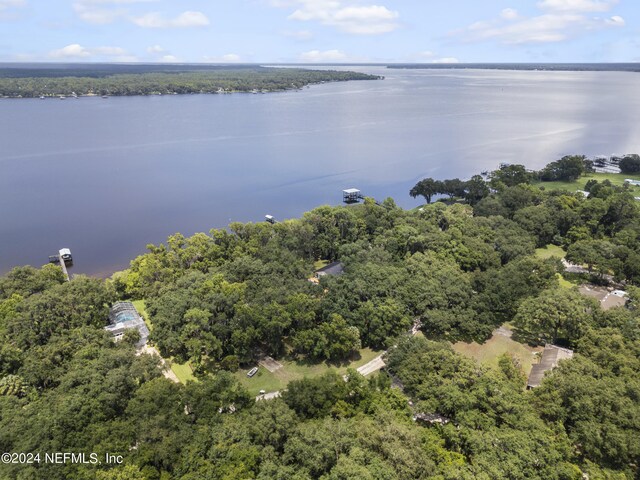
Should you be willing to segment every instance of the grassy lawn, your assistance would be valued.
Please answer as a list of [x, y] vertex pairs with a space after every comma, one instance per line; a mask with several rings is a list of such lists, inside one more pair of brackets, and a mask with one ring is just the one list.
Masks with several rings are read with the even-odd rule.
[[572, 288], [578, 285], [577, 283], [573, 283], [565, 279], [561, 274], [557, 273], [556, 275], [557, 275], [559, 281], [560, 287], [565, 288]]
[[314, 270], [318, 270], [328, 265], [330, 261], [326, 260], [318, 260], [314, 262]]
[[519, 360], [525, 374], [528, 376], [531, 370], [535, 352], [543, 351], [543, 347], [539, 347], [533, 348], [515, 341], [503, 335], [497, 334], [483, 344], [459, 342], [453, 345], [453, 349], [457, 352], [469, 357], [473, 358], [480, 363], [494, 367], [498, 366], [498, 358], [505, 353], [510, 353]]
[[239, 370], [235, 374], [236, 378], [248, 389], [251, 395], [258, 395], [260, 390], [263, 389], [268, 392], [284, 389], [289, 382], [307, 377], [313, 377], [321, 375], [330, 370], [334, 370], [340, 374], [346, 373], [347, 368], [357, 368], [367, 363], [382, 353], [379, 351], [374, 351], [368, 348], [360, 350], [358, 355], [349, 362], [338, 364], [331, 364], [326, 362], [316, 363], [308, 363], [304, 361], [284, 360], [280, 359], [279, 362], [283, 364], [282, 368], [273, 373], [260, 366], [258, 372], [254, 377], [247, 377], [248, 368]]
[[[608, 179], [613, 185], [620, 186], [624, 184], [625, 179], [640, 180], [640, 176], [628, 174], [600, 173], [590, 173], [585, 175], [575, 182], [541, 182], [534, 184], [540, 187], [544, 187], [547, 190], [564, 190], [572, 192], [579, 190], [583, 190], [587, 182], [592, 179], [598, 180], [600, 182]], [[637, 196], [640, 194], [640, 187], [631, 186], [629, 190]]]
[[536, 249], [535, 253], [536, 257], [543, 259], [549, 258], [553, 256], [563, 259], [566, 255], [566, 251], [562, 248], [555, 245], [550, 244], [545, 247]]
[[[179, 364], [170, 359], [169, 362], [171, 366], [171, 369], [181, 382], [181, 383], [186, 384], [187, 380], [198, 381], [193, 375], [191, 367], [189, 363]], [[131, 302], [143, 318], [150, 332], [153, 330], [153, 326], [150, 320], [150, 318], [146, 310], [146, 305], [145, 300], [135, 300]]]
[[[256, 375], [250, 378], [246, 374], [249, 368], [240, 370], [235, 373], [236, 378], [247, 388], [252, 395], [258, 395], [260, 390], [271, 392], [283, 389], [292, 380], [318, 376], [332, 369], [341, 374], [346, 373], [347, 368], [357, 368], [367, 363], [379, 355], [382, 351], [376, 351], [366, 348], [360, 350], [351, 361], [339, 364], [330, 364], [326, 362], [316, 363], [308, 363], [303, 361], [285, 360], [279, 360], [283, 364], [283, 368], [273, 373], [260, 366]], [[171, 369], [183, 384], [188, 380], [198, 381], [193, 375], [190, 364], [179, 364], [171, 361]], [[136, 300], [132, 302], [137, 310], [143, 317], [150, 331], [153, 328], [146, 310], [145, 300]], [[321, 259], [314, 264], [316, 269], [326, 266], [329, 262]]]
[[138, 312], [142, 316], [149, 331], [153, 331], [153, 327], [150, 321], [150, 318], [146, 310], [146, 305], [145, 300], [133, 300], [132, 303]]
[[[545, 259], [553, 257], [564, 258], [567, 252], [562, 248], [555, 245], [550, 244], [545, 247], [536, 249], [535, 254], [537, 258]], [[559, 281], [560, 287], [565, 288], [571, 288], [578, 285], [577, 283], [573, 283], [564, 278], [559, 272], [557, 275]]]
[[197, 381], [196, 377], [193, 376], [192, 370], [188, 362], [182, 365], [177, 363], [171, 362], [171, 369], [176, 376], [177, 376], [181, 383], [186, 384], [187, 380]]

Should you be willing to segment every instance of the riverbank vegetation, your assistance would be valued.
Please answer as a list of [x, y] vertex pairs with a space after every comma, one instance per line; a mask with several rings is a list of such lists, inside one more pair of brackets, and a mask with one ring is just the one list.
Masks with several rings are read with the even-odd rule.
[[[591, 185], [589, 196], [539, 188], [524, 167], [514, 165], [479, 177], [444, 200], [406, 212], [389, 199], [345, 207], [322, 206], [283, 223], [240, 224], [188, 237], [177, 234], [132, 261], [130, 268], [107, 281], [79, 276], [66, 283], [58, 267], [19, 267], [0, 280], [0, 447], [7, 452], [93, 452], [123, 455], [124, 464], [0, 464], [2, 478], [147, 479], [424, 479], [499, 478], [530, 479], [637, 478], [640, 458], [640, 313], [638, 309], [640, 273], [640, 209], [630, 191], [601, 181]], [[535, 390], [526, 392], [523, 365], [509, 352], [483, 365], [454, 351], [451, 344], [460, 341], [483, 343], [506, 322], [514, 329], [513, 339], [539, 346], [548, 340], [572, 348], [576, 355], [551, 372]], [[141, 299], [153, 328], [150, 337], [163, 357], [191, 365], [198, 382], [174, 383], [161, 375], [158, 357], [136, 354], [130, 338], [114, 344], [104, 330], [109, 305], [118, 299]], [[277, 384], [286, 389], [278, 399], [255, 401], [237, 377], [244, 371], [268, 354], [286, 365], [322, 365], [322, 369]], [[564, 251], [568, 260], [589, 267], [575, 278], [625, 282], [630, 299], [628, 306], [605, 310], [572, 287], [558, 288]], [[323, 365], [345, 365], [361, 349], [386, 350], [387, 370], [367, 380], [354, 370], [328, 371]], [[309, 281], [319, 261], [341, 261], [345, 272]], [[420, 325], [421, 335], [409, 335], [412, 325]]]
[[0, 69], [0, 97], [23, 98], [99, 95], [117, 96], [140, 95], [251, 92], [271, 92], [298, 89], [311, 84], [338, 81], [381, 79], [381, 77], [349, 71], [319, 70], [312, 70], [300, 68], [271, 68], [256, 66], [230, 66], [220, 67], [192, 66], [184, 65], [179, 68], [169, 66], [161, 68], [157, 66], [137, 66], [124, 70], [115, 66], [93, 69], [89, 68], [27, 69]]

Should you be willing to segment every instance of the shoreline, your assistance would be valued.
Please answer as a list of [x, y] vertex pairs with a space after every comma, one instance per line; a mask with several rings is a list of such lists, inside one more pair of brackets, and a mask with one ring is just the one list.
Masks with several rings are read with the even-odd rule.
[[0, 96], [0, 99], [14, 99], [23, 100], [27, 99], [40, 100], [60, 100], [86, 98], [137, 97], [181, 96], [192, 95], [216, 95], [239, 94], [260, 94], [281, 93], [295, 91], [301, 91], [309, 87], [323, 84], [341, 82], [338, 80], [333, 81], [328, 81], [305, 84], [301, 87], [293, 87], [280, 89], [266, 90], [267, 89], [254, 92], [250, 90], [226, 90], [222, 92], [215, 91], [211, 92], [194, 91], [192, 92], [168, 92], [125, 94], [107, 94], [103, 95], [96, 93], [78, 94], [74, 95], [69, 93], [63, 93], [49, 94], [41, 96]]

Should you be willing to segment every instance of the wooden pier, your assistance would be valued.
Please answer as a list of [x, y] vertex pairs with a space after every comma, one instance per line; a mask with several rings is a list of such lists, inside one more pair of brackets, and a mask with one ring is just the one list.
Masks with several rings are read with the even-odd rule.
[[[66, 280], [70, 282], [70, 276], [67, 267], [67, 260], [70, 266], [74, 264], [71, 255], [70, 250], [65, 248], [60, 250], [57, 255], [49, 255], [49, 263], [58, 264], [61, 268]], [[67, 259], [65, 260], [64, 256], [67, 256]]]
[[68, 272], [66, 264], [63, 258], [61, 253], [59, 253], [58, 257], [59, 261], [59, 265], [61, 266], [63, 273], [66, 279], [66, 281], [70, 281], [70, 277]]

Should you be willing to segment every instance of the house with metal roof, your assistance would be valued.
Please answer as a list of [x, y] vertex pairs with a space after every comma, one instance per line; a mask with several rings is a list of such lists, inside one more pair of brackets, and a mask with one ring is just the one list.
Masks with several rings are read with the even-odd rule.
[[329, 275], [333, 276], [334, 275], [341, 275], [344, 271], [344, 265], [340, 262], [333, 262], [315, 271], [314, 274], [317, 279], [323, 276]]
[[531, 372], [528, 378], [527, 389], [531, 389], [539, 386], [541, 383], [545, 373], [546, 372], [556, 368], [561, 360], [569, 359], [573, 357], [573, 350], [568, 349], [553, 345], [546, 344], [541, 359], [538, 364], [533, 365]]

